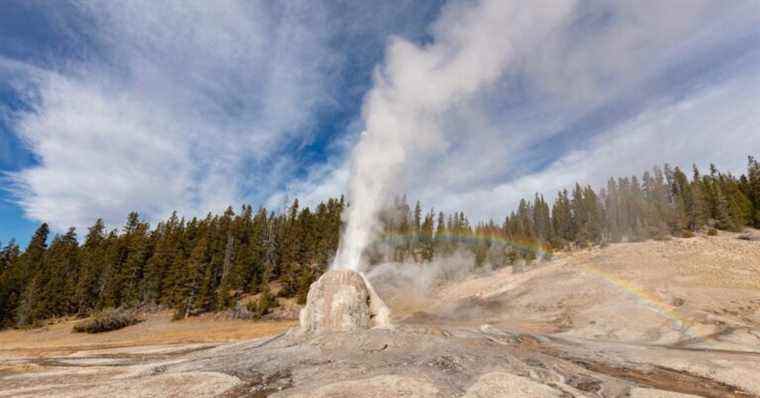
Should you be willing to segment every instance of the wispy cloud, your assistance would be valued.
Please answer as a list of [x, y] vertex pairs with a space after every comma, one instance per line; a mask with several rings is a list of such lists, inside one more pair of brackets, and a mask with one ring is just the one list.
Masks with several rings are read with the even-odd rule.
[[[282, 3], [234, 0], [210, 2], [138, 1], [121, 4], [105, 1], [66, 3], [77, 15], [58, 28], [77, 55], [63, 60], [47, 57], [36, 62], [0, 58], [0, 74], [32, 108], [14, 113], [8, 120], [39, 162], [13, 175], [15, 193], [28, 218], [50, 221], [57, 228], [88, 225], [99, 215], [115, 226], [134, 208], [153, 221], [175, 210], [192, 216], [248, 201], [277, 207], [295, 196], [309, 203], [346, 192], [351, 173], [351, 155], [370, 119], [373, 98], [389, 102], [386, 108], [401, 112], [400, 125], [380, 128], [384, 133], [413, 135], [389, 191], [404, 192], [442, 210], [465, 210], [477, 217], [502, 217], [518, 199], [536, 191], [550, 194], [576, 179], [596, 183], [605, 176], [633, 173], [659, 162], [712, 161], [732, 167], [745, 161], [742, 151], [757, 152], [760, 133], [750, 105], [760, 101], [756, 78], [760, 65], [760, 2], [749, 0], [726, 2], [716, 0], [632, 1], [590, 0], [545, 4], [545, 13], [536, 12], [540, 4], [511, 1], [449, 1], [439, 14], [437, 1], [365, 2], [336, 3], [307, 0]], [[318, 119], [331, 112], [352, 112], [336, 129], [326, 136], [316, 131]], [[316, 143], [320, 154], [315, 161], [304, 154]], [[372, 87], [363, 113], [358, 103]], [[741, 143], [729, 150], [719, 144], [730, 140]], [[377, 61], [377, 80], [368, 72]], [[381, 156], [378, 167], [385, 167], [389, 156]], [[536, 17], [561, 11], [558, 18]], [[53, 22], [65, 20], [56, 10]]]
[[28, 217], [52, 222], [58, 229], [73, 225], [81, 227], [99, 215], [115, 226], [133, 208], [152, 220], [176, 209], [186, 214], [197, 214], [242, 202], [250, 186], [267, 186], [269, 173], [256, 170], [281, 161], [283, 144], [292, 140], [307, 140], [315, 111], [329, 99], [335, 55], [329, 48], [326, 14], [319, 4], [306, 1], [275, 6], [268, 2], [223, 1], [213, 3], [136, 1], [118, 5], [108, 1], [75, 3], [82, 15], [95, 23], [87, 33], [103, 52], [82, 62], [72, 62], [42, 70], [28, 65], [26, 71], [36, 84], [16, 88], [27, 97], [34, 110], [17, 115], [15, 128], [39, 160], [39, 164], [15, 174], [16, 192]]
[[[758, 127], [750, 107], [760, 100], [760, 93], [747, 87], [756, 85], [760, 5], [753, 1], [642, 1], [628, 2], [593, 0], [572, 2], [564, 14], [556, 2], [546, 7], [532, 3], [520, 12], [519, 2], [453, 2], [433, 26], [431, 42], [421, 46], [401, 40], [392, 40], [381, 74], [365, 104], [364, 120], [369, 132], [362, 142], [375, 142], [363, 151], [361, 142], [353, 154], [360, 160], [377, 153], [377, 164], [369, 164], [364, 174], [351, 170], [358, 184], [369, 181], [372, 200], [381, 200], [386, 193], [402, 191], [444, 211], [463, 209], [477, 218], [501, 218], [522, 198], [537, 192], [551, 194], [577, 181], [598, 184], [607, 176], [633, 174], [660, 162], [717, 162], [729, 168], [745, 163], [745, 154], [760, 151]], [[394, 121], [378, 127], [372, 118], [381, 118]], [[716, 136], [738, 145], [726, 149]], [[541, 18], [551, 11], [559, 12], [560, 18]], [[376, 111], [378, 102], [384, 102], [385, 115]], [[339, 174], [345, 174], [351, 165], [344, 163]], [[509, 62], [490, 62], [506, 56]], [[471, 87], [464, 94], [455, 87]], [[487, 37], [481, 41], [455, 38], [474, 38]], [[371, 223], [365, 216], [358, 224]], [[507, 18], [493, 25], [492, 19]]]
[[[749, 106], [760, 101], [755, 77], [760, 66], [760, 44], [746, 37], [759, 37], [756, 27], [760, 20], [757, 2], [724, 3], [711, 1], [693, 2], [595, 2], [578, 2], [571, 18], [556, 26], [553, 35], [540, 44], [523, 46], [518, 66], [505, 69], [500, 82], [486, 88], [448, 112], [441, 131], [450, 149], [440, 156], [424, 157], [408, 166], [413, 195], [446, 210], [465, 208], [478, 218], [501, 218], [522, 198], [538, 192], [550, 195], [576, 181], [599, 184], [607, 177], [637, 173], [660, 162], [716, 162], [728, 167], [743, 164], [748, 153], [760, 151], [759, 128]], [[738, 145], [718, 145], [717, 136]], [[720, 101], [708, 100], [719, 95]]]
[[[501, 218], [522, 198], [528, 197], [534, 192], [544, 193], [551, 198], [561, 189], [570, 189], [577, 182], [592, 184], [598, 188], [604, 186], [607, 178], [641, 173], [655, 165], [665, 162], [687, 168], [694, 163], [705, 171], [710, 163], [718, 163], [723, 171], [742, 173], [746, 166], [746, 155], [760, 153], [760, 115], [754, 111], [760, 101], [760, 74], [739, 77], [702, 91], [688, 98], [650, 108], [633, 118], [597, 136], [585, 145], [561, 155], [545, 168], [539, 171], [526, 173], [510, 181], [482, 186], [453, 195], [445, 195], [440, 204], [448, 208], [472, 209], [476, 216], [482, 218]], [[434, 196], [444, 192], [432, 190], [427, 193]]]

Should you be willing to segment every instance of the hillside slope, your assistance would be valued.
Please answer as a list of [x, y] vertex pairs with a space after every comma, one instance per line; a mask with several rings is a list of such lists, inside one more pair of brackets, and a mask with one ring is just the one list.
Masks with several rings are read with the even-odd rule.
[[[553, 261], [530, 266], [516, 273], [508, 268], [443, 284], [385, 286], [379, 278], [374, 285], [392, 307], [397, 327], [392, 330], [372, 330], [307, 338], [286, 334], [234, 343], [152, 345], [152, 339], [143, 339], [143, 347], [117, 348], [118, 338], [99, 338], [109, 346], [63, 350], [59, 348], [28, 350], [31, 339], [0, 333], [0, 339], [7, 348], [0, 362], [0, 396], [142, 396], [413, 397], [726, 397], [760, 397], [760, 242], [739, 240], [736, 234], [723, 233], [716, 237], [701, 236], [664, 242], [625, 243], [603, 248], [559, 254]], [[146, 323], [138, 327], [146, 335], [152, 334]], [[135, 338], [129, 328], [117, 333]], [[213, 322], [207, 323], [208, 334], [214, 334]], [[240, 322], [240, 328], [257, 326]]]
[[698, 236], [694, 238], [619, 244], [604, 248], [564, 253], [548, 264], [515, 275], [510, 268], [489, 275], [442, 287], [435, 292], [435, 302], [440, 303], [433, 312], [451, 320], [484, 323], [530, 332], [557, 333], [561, 335], [612, 341], [760, 351], [760, 273], [760, 242], [737, 239], [737, 234], [722, 233], [717, 237]]

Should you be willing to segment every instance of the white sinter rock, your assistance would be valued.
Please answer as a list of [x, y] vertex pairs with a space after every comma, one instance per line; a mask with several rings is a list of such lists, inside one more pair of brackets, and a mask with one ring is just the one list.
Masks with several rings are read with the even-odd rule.
[[328, 271], [312, 284], [308, 293], [306, 306], [301, 310], [300, 317], [301, 333], [320, 334], [327, 332], [345, 332], [359, 329], [380, 328], [391, 328], [389, 309], [374, 291], [366, 278], [362, 274], [350, 270], [341, 269]]

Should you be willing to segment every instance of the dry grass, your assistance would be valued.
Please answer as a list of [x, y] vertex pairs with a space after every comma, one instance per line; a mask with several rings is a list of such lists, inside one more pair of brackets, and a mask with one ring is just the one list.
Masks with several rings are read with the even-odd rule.
[[122, 329], [93, 335], [76, 333], [72, 333], [72, 328], [79, 320], [66, 320], [39, 329], [29, 330], [8, 330], [0, 332], [0, 357], [41, 356], [67, 355], [76, 351], [152, 345], [206, 343], [231, 342], [252, 339], [277, 334], [295, 326], [296, 321], [269, 321], [255, 322], [240, 320], [222, 320], [211, 317], [201, 317], [172, 322], [170, 311], [145, 316], [145, 322]]

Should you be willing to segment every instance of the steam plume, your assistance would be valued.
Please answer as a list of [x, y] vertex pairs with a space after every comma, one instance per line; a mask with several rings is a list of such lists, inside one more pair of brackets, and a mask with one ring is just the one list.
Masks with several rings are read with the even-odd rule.
[[374, 86], [367, 96], [363, 108], [363, 116], [366, 128], [352, 154], [349, 188], [350, 207], [347, 212], [347, 224], [332, 268], [361, 269], [361, 255], [377, 231], [377, 215], [395, 189], [402, 185], [404, 166], [411, 156], [445, 149], [447, 145], [440, 132], [439, 116], [448, 109], [498, 80], [514, 59], [516, 49], [534, 42], [554, 29], [572, 10], [575, 2], [571, 0], [540, 0], [531, 2], [496, 0], [484, 0], [476, 4], [468, 3], [448, 7], [433, 28], [433, 44], [419, 46], [399, 38], [393, 39], [389, 45], [384, 68], [375, 72]]

